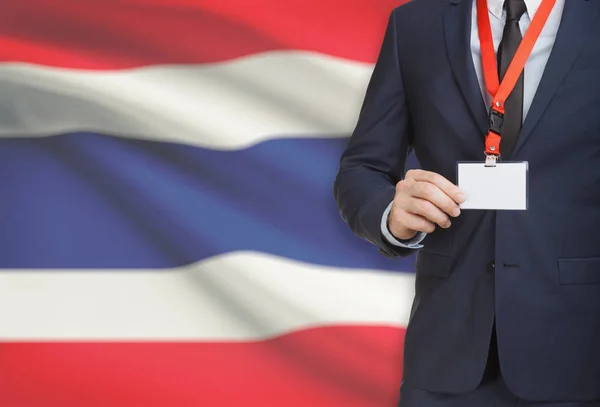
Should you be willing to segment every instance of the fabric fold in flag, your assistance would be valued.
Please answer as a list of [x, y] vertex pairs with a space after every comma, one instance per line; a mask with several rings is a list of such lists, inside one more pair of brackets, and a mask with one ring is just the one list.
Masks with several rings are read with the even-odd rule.
[[0, 331], [5, 340], [173, 340], [234, 341], [262, 340], [299, 330], [330, 325], [355, 325], [404, 327], [408, 321], [414, 279], [411, 274], [319, 266], [255, 252], [234, 252], [175, 269], [151, 270], [70, 270], [58, 271], [6, 270], [0, 273], [0, 309], [19, 309], [18, 313], [3, 313], [0, 317]]
[[371, 69], [369, 65], [309, 53], [289, 52], [272, 52], [248, 57], [220, 64], [168, 66], [154, 66], [122, 71], [85, 71], [17, 63], [0, 64], [0, 105], [10, 107], [0, 113], [0, 137], [29, 137], [81, 131], [90, 131], [117, 136], [183, 143], [218, 149], [240, 149], [274, 137], [311, 137], [317, 134], [328, 137], [345, 137], [353, 125]]
[[151, 65], [212, 63], [275, 50], [311, 51], [351, 60], [369, 63], [374, 63], [390, 10], [405, 0], [347, 0], [343, 4], [313, 0], [229, 0], [225, 2], [210, 0], [111, 0], [82, 2], [78, 0], [18, 0], [3, 8], [0, 19], [0, 61], [21, 61], [44, 65], [82, 69], [122, 69]]
[[412, 258], [393, 260], [381, 256], [375, 248], [353, 235], [341, 219], [333, 197], [333, 183], [341, 154], [356, 122], [390, 11], [404, 0], [351, 0], [344, 3], [308, 1], [111, 0], [82, 2], [75, 0], [22, 0], [3, 7], [0, 22], [0, 310], [0, 405], [76, 407], [80, 405], [170, 407], [258, 405], [371, 407], [395, 405], [401, 380], [403, 340], [413, 298], [415, 279]]
[[0, 184], [6, 188], [5, 196], [11, 198], [0, 201], [4, 216], [0, 242], [4, 252], [0, 259], [0, 268], [96, 269], [101, 268], [166, 268], [183, 266], [227, 252], [251, 250], [269, 253], [301, 261], [338, 267], [395, 270], [410, 269], [412, 263], [405, 259], [396, 261], [383, 257], [366, 242], [355, 237], [341, 219], [334, 202], [332, 189], [338, 158], [347, 141], [337, 138], [273, 139], [244, 150], [212, 150], [187, 145], [119, 138], [87, 133], [76, 133], [41, 138], [0, 138]]

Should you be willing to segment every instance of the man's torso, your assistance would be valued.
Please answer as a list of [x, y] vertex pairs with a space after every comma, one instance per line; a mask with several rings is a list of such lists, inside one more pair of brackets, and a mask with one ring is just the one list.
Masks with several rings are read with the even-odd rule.
[[[448, 230], [439, 229], [427, 236], [417, 258], [416, 298], [406, 338], [405, 381], [411, 386], [452, 393], [468, 392], [478, 386], [485, 363], [492, 324], [496, 317], [501, 368], [507, 384], [515, 394], [524, 399], [600, 399], [600, 348], [597, 344], [600, 331], [600, 106], [600, 0], [568, 0], [552, 52], [536, 91], [530, 91], [531, 104], [512, 159], [529, 161], [529, 209], [525, 211], [464, 211]], [[400, 66], [411, 122], [413, 148], [422, 168], [436, 172], [455, 182], [457, 161], [482, 161], [487, 114], [471, 53], [472, 35], [472, 4], [470, 0], [416, 0], [396, 10], [395, 18]]]

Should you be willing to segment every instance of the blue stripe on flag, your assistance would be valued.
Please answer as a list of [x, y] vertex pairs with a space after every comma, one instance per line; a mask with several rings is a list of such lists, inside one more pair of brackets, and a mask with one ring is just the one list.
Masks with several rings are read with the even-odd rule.
[[340, 155], [346, 143], [346, 139], [274, 139], [244, 150], [221, 151], [161, 142], [122, 139], [94, 134], [80, 133], [45, 138], [0, 140], [0, 214], [0, 268], [161, 268], [181, 266], [223, 253], [241, 250], [261, 251], [302, 261], [340, 267], [413, 271], [413, 259], [391, 260], [380, 255], [374, 247], [354, 236], [340, 218], [333, 198], [332, 187]]

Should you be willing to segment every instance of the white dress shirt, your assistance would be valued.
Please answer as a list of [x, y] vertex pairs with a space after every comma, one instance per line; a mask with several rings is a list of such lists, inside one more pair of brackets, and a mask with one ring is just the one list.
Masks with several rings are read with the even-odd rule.
[[[555, 5], [525, 65], [524, 72], [523, 119], [526, 117], [534, 97], [556, 38], [566, 0], [557, 0]], [[487, 91], [483, 74], [477, 18], [476, 0], [473, 0], [470, 47], [475, 70], [486, 105], [489, 109], [492, 98]], [[501, 41], [506, 19], [506, 12], [504, 8], [504, 0], [487, 0], [494, 45], [496, 52]], [[402, 242], [394, 238], [387, 226], [387, 219], [392, 206], [391, 202], [382, 216], [381, 229], [384, 236], [391, 244], [400, 247], [417, 249], [422, 247], [421, 243], [425, 237], [426, 233], [419, 233], [411, 240]], [[519, 25], [523, 36], [540, 6], [542, 0], [524, 0], [527, 11], [520, 19]]]

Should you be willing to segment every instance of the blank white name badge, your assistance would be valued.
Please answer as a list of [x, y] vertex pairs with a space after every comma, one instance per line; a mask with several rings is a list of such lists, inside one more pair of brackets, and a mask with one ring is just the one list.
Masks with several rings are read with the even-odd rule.
[[459, 207], [463, 209], [496, 210], [526, 210], [528, 205], [528, 162], [499, 162], [492, 166], [486, 166], [482, 163], [458, 163], [458, 186], [466, 194], [466, 201]]

